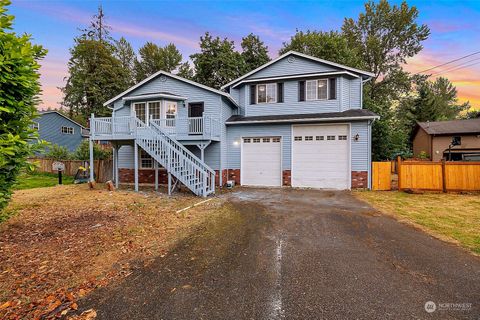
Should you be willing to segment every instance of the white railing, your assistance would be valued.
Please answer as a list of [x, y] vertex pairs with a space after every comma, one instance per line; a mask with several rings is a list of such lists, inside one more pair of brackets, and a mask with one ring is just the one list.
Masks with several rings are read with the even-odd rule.
[[140, 146], [165, 168], [193, 192], [197, 195], [204, 196], [215, 192], [215, 171], [208, 166], [180, 143], [174, 139], [159, 126], [155, 122], [151, 122], [148, 127], [144, 123], [137, 119], [137, 141]]
[[[149, 123], [154, 124], [164, 132], [170, 135], [180, 137], [194, 136], [206, 139], [220, 138], [221, 132], [221, 122], [209, 116], [204, 116], [202, 117], [174, 118], [168, 119], [149, 119]], [[92, 134], [97, 136], [108, 135], [112, 136], [117, 135], [132, 135], [136, 132], [137, 118], [132, 116], [123, 116], [119, 117], [113, 117], [92, 118]], [[146, 125], [141, 120], [140, 122]]]

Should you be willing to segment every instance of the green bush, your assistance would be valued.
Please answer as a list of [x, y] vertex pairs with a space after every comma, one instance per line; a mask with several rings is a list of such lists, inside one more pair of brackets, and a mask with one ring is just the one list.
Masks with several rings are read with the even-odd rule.
[[[77, 160], [89, 160], [90, 158], [89, 147], [89, 142], [88, 140], [84, 140], [76, 150], [74, 153], [73, 158]], [[112, 154], [111, 150], [103, 150], [98, 144], [94, 144], [93, 148], [94, 154], [94, 159], [97, 160], [105, 160], [110, 158]]]
[[44, 157], [49, 159], [58, 160], [68, 160], [72, 159], [72, 153], [65, 147], [54, 144], [49, 149], [47, 153], [45, 153]]
[[14, 16], [8, 15], [6, 7], [11, 3], [7, 0], [0, 0], [0, 211], [4, 208], [10, 199], [12, 188], [22, 168], [31, 168], [27, 161], [27, 157], [44, 145], [38, 138], [38, 133], [32, 127], [34, 118], [38, 116], [36, 106], [39, 102], [38, 95], [40, 91], [39, 74], [39, 60], [45, 56], [46, 52], [41, 46], [31, 44], [31, 35], [25, 34], [19, 36], [11, 30]]

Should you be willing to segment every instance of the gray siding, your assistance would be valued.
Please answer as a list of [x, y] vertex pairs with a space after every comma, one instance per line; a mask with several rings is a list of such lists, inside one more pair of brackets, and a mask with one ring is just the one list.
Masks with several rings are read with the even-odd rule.
[[359, 141], [351, 141], [351, 151], [352, 171], [369, 171], [369, 136], [368, 127], [369, 125], [367, 121], [362, 122], [353, 122], [351, 125], [351, 137], [355, 136], [358, 132], [359, 136]]
[[362, 108], [361, 104], [362, 88], [362, 79], [358, 78], [353, 79], [349, 80], [350, 88], [350, 109], [360, 109]]
[[245, 113], [246, 116], [276, 115], [293, 114], [317, 113], [328, 112], [336, 112], [341, 111], [340, 107], [342, 82], [340, 77], [337, 81], [337, 99], [333, 100], [302, 101], [298, 101], [298, 92], [299, 80], [285, 81], [284, 84], [284, 102], [280, 103], [250, 104], [250, 86], [248, 85], [243, 88], [246, 92], [245, 97], [248, 97]]
[[293, 62], [289, 62], [288, 56], [259, 71], [256, 73], [245, 79], [253, 79], [271, 77], [291, 75], [296, 75], [312, 73], [328, 72], [335, 71], [341, 70], [335, 67], [314, 61], [304, 58], [296, 56]]
[[[81, 127], [77, 124], [55, 112], [42, 114], [34, 121], [39, 123], [39, 132], [40, 138], [54, 144], [65, 147], [70, 151], [74, 151], [80, 144], [84, 138], [81, 134]], [[65, 134], [61, 132], [61, 126], [74, 127], [74, 134]]]
[[[284, 124], [282, 125], [245, 125], [229, 126], [227, 134], [227, 143], [228, 169], [240, 169], [241, 163], [241, 137], [282, 136], [282, 164], [283, 170], [287, 170], [291, 168], [291, 124]], [[369, 145], [368, 122], [351, 122], [351, 137], [359, 134], [359, 141], [351, 141], [352, 171], [369, 171]]]
[[[205, 150], [205, 161], [208, 166], [215, 170], [219, 170], [220, 164], [220, 142], [212, 142]], [[133, 145], [122, 145], [119, 150], [119, 168], [134, 169], [134, 154]], [[198, 147], [190, 145], [186, 147], [200, 159], [201, 154]]]
[[[133, 96], [156, 93], [166, 92], [180, 96], [187, 97], [186, 104], [193, 102], [204, 102], [204, 114], [219, 119], [220, 109], [221, 104], [219, 102], [219, 94], [206, 90], [179, 80], [169, 77], [165, 77], [167, 81], [161, 81], [159, 76], [158, 77], [143, 85], [126, 95], [129, 96]], [[124, 104], [122, 100], [118, 100], [114, 104], [116, 108], [123, 105], [128, 109], [126, 110], [122, 110], [116, 115], [129, 115], [130, 103], [129, 101]], [[188, 108], [179, 104], [178, 112], [178, 117], [183, 118], [188, 117]], [[146, 99], [147, 101], [160, 100], [158, 99]]]
[[291, 124], [283, 124], [281, 125], [247, 125], [229, 126], [227, 132], [227, 155], [228, 159], [227, 161], [228, 169], [240, 169], [241, 161], [241, 137], [253, 137], [276, 136], [282, 137], [282, 166], [283, 170], [287, 170], [291, 168]]

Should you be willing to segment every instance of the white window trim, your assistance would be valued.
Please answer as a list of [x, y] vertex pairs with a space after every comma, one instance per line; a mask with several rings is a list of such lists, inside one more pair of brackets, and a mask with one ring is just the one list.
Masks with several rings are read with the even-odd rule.
[[[277, 83], [260, 83], [262, 84], [257, 84], [255, 89], [256, 91], [256, 103], [259, 104], [264, 104], [277, 103], [277, 94], [278, 96], [277, 89]], [[274, 89], [274, 101], [270, 101], [270, 102], [267, 101], [263, 102], [259, 102], [258, 98], [259, 96], [259, 86], [260, 86], [263, 85], [265, 86], [265, 91], [266, 101], [267, 99], [267, 86], [269, 85], [273, 85]]]
[[[135, 113], [136, 116], [135, 110], [135, 106], [139, 104], [145, 104], [145, 113], [146, 123], [147, 125], [150, 119], [150, 111], [149, 104], [152, 103], [160, 103], [160, 119], [162, 120], [166, 120], [167, 103], [175, 103], [176, 105], [175, 119], [177, 118], [178, 114], [178, 110], [179, 106], [177, 101], [167, 100], [156, 100], [152, 101], [140, 101], [132, 103], [131, 113], [132, 117]], [[175, 126], [170, 126], [173, 127]]]
[[[329, 100], [329, 96], [330, 84], [329, 78], [321, 78], [323, 79], [307, 80], [305, 82], [305, 89], [304, 87], [305, 93], [305, 101], [322, 101]], [[325, 81], [327, 85], [326, 86], [327, 93], [325, 99], [319, 99], [318, 96], [318, 81]], [[315, 98], [313, 99], [309, 99], [307, 93], [307, 83], [310, 82], [315, 82]]]
[[[138, 153], [139, 161], [139, 169], [153, 169], [154, 167], [154, 163], [155, 159], [149, 155], [146, 151], [140, 150], [139, 155]], [[150, 166], [143, 166], [142, 159], [152, 159], [152, 165]], [[142, 153], [144, 152], [148, 157], [142, 157]]]
[[[61, 133], [64, 134], [74, 135], [75, 130], [74, 127], [64, 126], [62, 126], [61, 129]], [[68, 129], [72, 129], [71, 132], [71, 133], [67, 131], [69, 131]], [[64, 128], [67, 129], [66, 132], [64, 132]]]

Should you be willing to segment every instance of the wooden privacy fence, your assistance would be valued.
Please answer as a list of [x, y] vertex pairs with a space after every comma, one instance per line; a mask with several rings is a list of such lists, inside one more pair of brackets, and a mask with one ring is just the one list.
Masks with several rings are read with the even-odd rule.
[[[94, 160], [94, 168], [96, 180], [98, 182], [105, 182], [109, 180], [112, 180], [113, 166], [112, 160]], [[87, 168], [88, 164], [88, 161], [78, 160], [61, 160], [65, 165], [65, 169], [64, 174], [74, 176], [80, 166]], [[28, 162], [36, 163], [38, 172], [56, 173], [52, 168], [52, 163], [56, 161], [52, 159], [36, 158], [31, 158]]]
[[391, 190], [391, 184], [392, 166], [392, 162], [388, 161], [389, 162], [372, 162], [372, 189], [380, 191], [381, 190]]
[[398, 159], [398, 185], [399, 190], [406, 189], [416, 189], [438, 191], [480, 191], [480, 162], [460, 162], [456, 161], [448, 162], [444, 161], [440, 162], [420, 161], [403, 161]]

